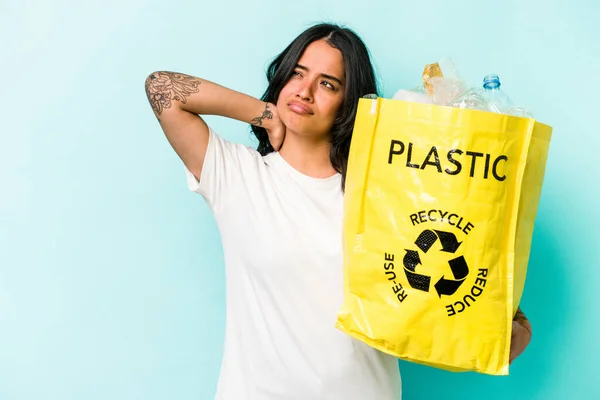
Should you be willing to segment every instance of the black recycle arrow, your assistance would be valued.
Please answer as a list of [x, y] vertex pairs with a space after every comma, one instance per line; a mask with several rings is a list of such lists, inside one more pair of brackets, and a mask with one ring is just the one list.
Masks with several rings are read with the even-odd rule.
[[439, 297], [442, 295], [450, 295], [454, 294], [464, 281], [469, 273], [469, 269], [466, 261], [463, 256], [461, 256], [456, 258], [449, 261], [450, 266], [453, 274], [454, 279], [445, 279], [445, 276], [442, 276], [439, 281], [434, 285]]
[[429, 290], [431, 278], [429, 276], [418, 274], [415, 271], [417, 265], [421, 264], [419, 255], [417, 251], [411, 250], [406, 249], [406, 254], [403, 260], [405, 273], [408, 281], [411, 287], [415, 289], [428, 292]]
[[454, 234], [450, 232], [435, 230], [435, 232], [439, 238], [441, 242], [442, 246], [442, 250], [441, 251], [453, 253], [456, 251], [462, 242], [459, 242]]
[[426, 229], [420, 234], [415, 243], [422, 251], [426, 253], [433, 245], [439, 237], [442, 247], [441, 251], [453, 253], [456, 251], [462, 242], [458, 242], [456, 236], [451, 232], [442, 231], [438, 230], [432, 230]]
[[415, 243], [422, 251], [426, 253], [437, 240], [438, 238], [434, 231], [426, 229], [419, 236], [415, 242]]

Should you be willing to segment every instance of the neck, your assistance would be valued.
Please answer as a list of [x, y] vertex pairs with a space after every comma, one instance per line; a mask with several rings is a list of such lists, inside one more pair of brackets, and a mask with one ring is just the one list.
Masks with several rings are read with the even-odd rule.
[[317, 138], [319, 139], [302, 137], [287, 131], [284, 142], [279, 152], [286, 162], [299, 172], [305, 175], [316, 178], [329, 178], [337, 173], [331, 164], [330, 157], [330, 153], [331, 145], [328, 137]]

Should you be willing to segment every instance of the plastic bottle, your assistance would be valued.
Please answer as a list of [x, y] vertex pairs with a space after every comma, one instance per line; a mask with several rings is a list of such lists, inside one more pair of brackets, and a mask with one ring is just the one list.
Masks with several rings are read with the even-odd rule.
[[486, 111], [496, 111], [490, 109], [488, 102], [483, 95], [481, 88], [473, 88], [457, 98], [449, 102], [448, 106], [453, 107], [465, 109], [472, 109]]
[[483, 96], [488, 102], [492, 111], [499, 113], [506, 113], [507, 110], [515, 106], [514, 104], [505, 92], [500, 88], [501, 86], [499, 76], [495, 74], [489, 74], [484, 77], [483, 82]]
[[487, 101], [491, 111], [499, 113], [525, 117], [531, 117], [531, 114], [525, 109], [521, 107], [517, 107], [505, 92], [501, 88], [501, 83], [498, 75], [494, 74], [489, 74], [484, 77], [483, 84], [483, 90], [482, 95]]

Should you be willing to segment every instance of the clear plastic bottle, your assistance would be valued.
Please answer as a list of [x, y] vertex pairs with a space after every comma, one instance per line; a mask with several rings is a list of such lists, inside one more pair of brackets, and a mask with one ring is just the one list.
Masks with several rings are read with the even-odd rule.
[[488, 103], [488, 106], [491, 111], [499, 113], [525, 117], [531, 117], [532, 115], [525, 109], [521, 107], [517, 107], [509, 97], [501, 88], [501, 83], [498, 75], [494, 74], [489, 74], [484, 77], [483, 82], [483, 90], [482, 94]]
[[491, 110], [498, 113], [506, 113], [507, 110], [515, 106], [511, 99], [508, 96], [500, 87], [501, 87], [499, 76], [495, 74], [489, 74], [484, 77], [483, 82], [483, 96], [488, 102]]
[[483, 95], [481, 88], [474, 88], [469, 90], [465, 93], [457, 98], [449, 102], [448, 106], [453, 107], [465, 109], [472, 109], [486, 111], [491, 111], [488, 102]]
[[483, 84], [483, 88], [479, 87], [473, 88], [451, 102], [448, 105], [453, 107], [479, 110], [524, 117], [532, 117], [532, 114], [524, 108], [516, 106], [504, 91], [500, 89], [501, 84], [498, 75], [494, 74], [489, 74], [484, 77]]

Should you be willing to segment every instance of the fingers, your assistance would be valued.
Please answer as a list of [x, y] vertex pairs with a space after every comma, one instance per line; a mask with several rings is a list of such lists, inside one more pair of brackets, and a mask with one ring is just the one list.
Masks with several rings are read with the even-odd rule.
[[528, 344], [529, 339], [529, 335], [527, 329], [517, 322], [513, 321], [510, 347], [509, 364], [510, 364], [523, 353]]

